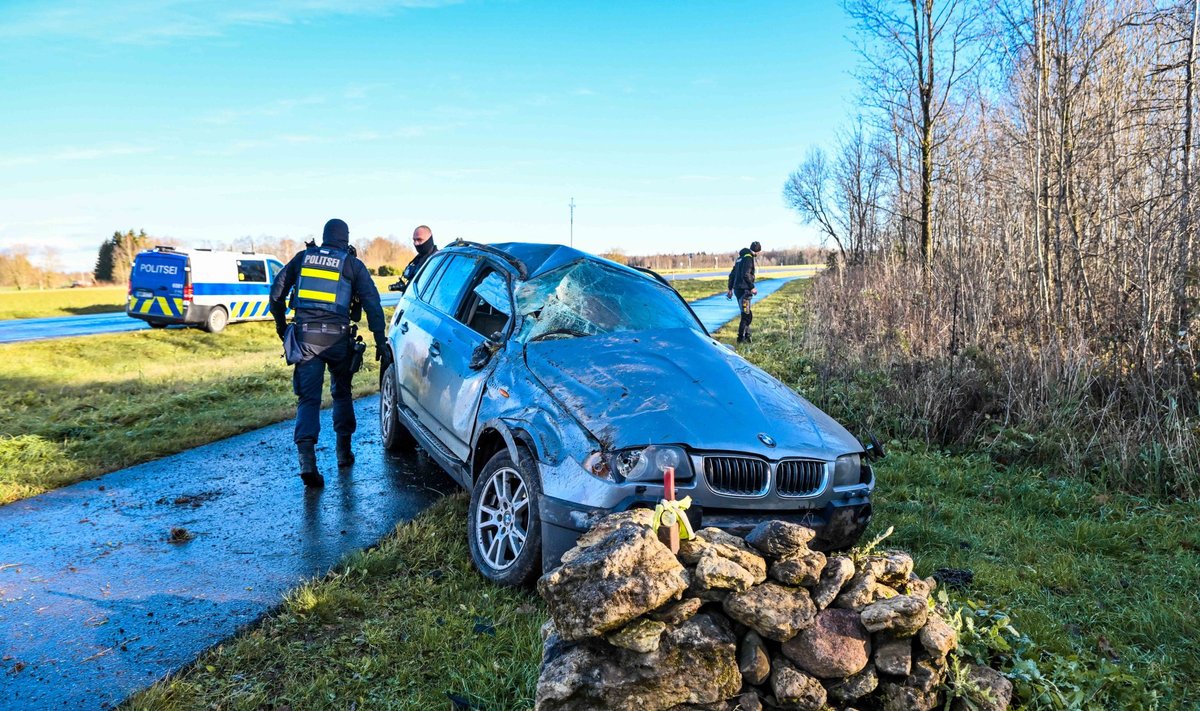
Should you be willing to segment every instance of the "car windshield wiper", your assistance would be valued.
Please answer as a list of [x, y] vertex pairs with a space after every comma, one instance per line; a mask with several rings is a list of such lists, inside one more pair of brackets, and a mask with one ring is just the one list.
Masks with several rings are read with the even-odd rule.
[[563, 327], [549, 330], [530, 339], [530, 342], [536, 342], [554, 336], [587, 337], [593, 335], [582, 331], [578, 329]]

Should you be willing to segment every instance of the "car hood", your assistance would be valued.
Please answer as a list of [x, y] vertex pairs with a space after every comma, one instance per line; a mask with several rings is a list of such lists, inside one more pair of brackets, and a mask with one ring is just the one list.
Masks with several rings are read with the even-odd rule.
[[[752, 452], [771, 458], [795, 456], [831, 459], [841, 454], [862, 451], [860, 443], [842, 426], [785, 385], [706, 336], [690, 329], [675, 329], [658, 332], [634, 332], [528, 343], [525, 356], [530, 373], [608, 449], [654, 444], [683, 444], [695, 449]], [[775, 440], [776, 447], [769, 447], [761, 441], [760, 434]]]

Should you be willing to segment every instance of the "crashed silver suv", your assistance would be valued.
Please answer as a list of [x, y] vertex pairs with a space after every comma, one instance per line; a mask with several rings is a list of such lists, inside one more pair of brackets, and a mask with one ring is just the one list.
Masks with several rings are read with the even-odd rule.
[[653, 506], [663, 495], [663, 466], [675, 466], [678, 497], [690, 496], [692, 524], [743, 531], [768, 518], [800, 522], [817, 530], [816, 549], [851, 546], [869, 523], [874, 478], [860, 441], [794, 391], [713, 339], [682, 298], [658, 277], [565, 247], [539, 244], [483, 245], [458, 241], [429, 259], [401, 298], [389, 327], [390, 358], [385, 357], [381, 377], [381, 424], [385, 447], [394, 450], [420, 445], [471, 495], [467, 528], [471, 557], [484, 576], [504, 584], [520, 584], [555, 565], [598, 512]]

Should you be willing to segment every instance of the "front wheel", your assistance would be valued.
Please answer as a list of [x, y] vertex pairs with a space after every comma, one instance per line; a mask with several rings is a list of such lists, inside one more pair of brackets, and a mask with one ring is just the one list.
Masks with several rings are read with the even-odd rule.
[[223, 330], [227, 324], [229, 318], [228, 313], [223, 306], [217, 306], [210, 309], [203, 326], [204, 330], [210, 333], [217, 333]]
[[380, 428], [383, 444], [386, 450], [394, 452], [411, 450], [415, 445], [415, 440], [404, 424], [399, 420], [399, 392], [395, 377], [395, 364], [389, 364], [385, 368], [381, 377], [380, 416]]
[[540, 572], [541, 555], [540, 484], [532, 463], [514, 462], [507, 450], [501, 450], [490, 459], [477, 479], [473, 488], [468, 514], [468, 544], [474, 564], [486, 578], [501, 585], [520, 586], [528, 582]]

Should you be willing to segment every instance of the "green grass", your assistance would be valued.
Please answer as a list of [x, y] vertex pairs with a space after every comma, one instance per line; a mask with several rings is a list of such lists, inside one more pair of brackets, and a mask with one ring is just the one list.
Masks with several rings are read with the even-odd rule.
[[0, 320], [65, 316], [122, 311], [125, 306], [127, 288], [121, 287], [91, 287], [87, 288], [8, 291], [0, 292]]
[[[273, 325], [266, 323], [233, 324], [225, 331], [214, 335], [191, 329], [151, 331], [0, 345], [0, 359], [6, 364], [0, 378], [0, 504], [227, 437], [294, 416], [295, 398], [291, 390], [291, 368], [284, 364]], [[377, 390], [376, 363], [369, 357], [354, 381], [356, 397]]]
[[477, 709], [531, 709], [540, 655], [539, 628], [546, 614], [539, 600], [529, 592], [494, 587], [471, 568], [465, 540], [466, 501], [462, 495], [440, 501], [372, 550], [351, 556], [336, 573], [295, 590], [276, 613], [248, 632], [208, 652], [199, 661], [178, 675], [127, 701], [130, 710], [225, 709], [452, 709], [448, 693], [467, 700]]

